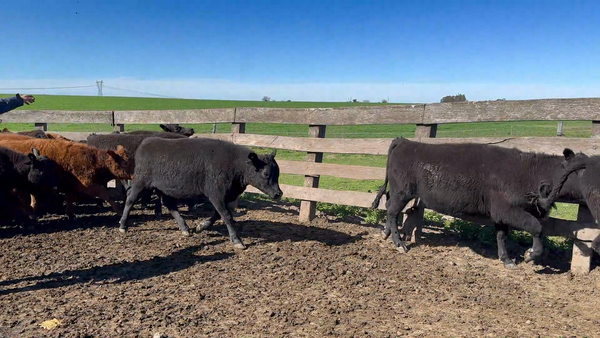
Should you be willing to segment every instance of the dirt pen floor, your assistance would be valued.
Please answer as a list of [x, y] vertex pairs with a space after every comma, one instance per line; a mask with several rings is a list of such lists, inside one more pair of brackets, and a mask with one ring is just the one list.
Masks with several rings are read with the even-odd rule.
[[[169, 213], [158, 220], [149, 212], [135, 211], [131, 231], [122, 235], [117, 229], [117, 217], [106, 208], [78, 207], [84, 214], [73, 223], [56, 216], [43, 219], [41, 229], [29, 235], [8, 226], [0, 230], [0, 337], [314, 337], [331, 336], [354, 337], [600, 337], [600, 268], [579, 278], [568, 273], [570, 253], [549, 256], [543, 266], [520, 263], [516, 271], [507, 271], [497, 259], [495, 246], [462, 241], [433, 226], [426, 229], [424, 243], [403, 255], [394, 250], [390, 240], [381, 240], [379, 227], [319, 217], [310, 225], [298, 223], [298, 209], [295, 205], [243, 200], [238, 208], [240, 233], [248, 248], [244, 251], [234, 250], [220, 221], [214, 230], [183, 238]], [[57, 319], [61, 324], [49, 330], [39, 326], [43, 321]], [[512, 256], [522, 255], [526, 248], [513, 245]], [[187, 217], [206, 217], [208, 213], [200, 211]]]

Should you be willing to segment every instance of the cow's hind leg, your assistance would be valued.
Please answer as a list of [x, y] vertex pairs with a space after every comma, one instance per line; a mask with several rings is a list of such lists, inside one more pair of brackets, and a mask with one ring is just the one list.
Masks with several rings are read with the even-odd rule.
[[199, 232], [206, 230], [213, 226], [215, 222], [221, 218], [221, 215], [215, 210], [209, 219], [205, 221], [200, 225], [199, 224], [196, 228], [196, 231]]
[[507, 236], [509, 232], [508, 226], [501, 224], [496, 224], [497, 236], [497, 240], [498, 254], [499, 258], [504, 264], [505, 268], [510, 269], [515, 269], [516, 267], [515, 263], [509, 257], [506, 249], [505, 242]]
[[134, 182], [131, 187], [131, 188], [127, 190], [127, 196], [122, 216], [119, 222], [119, 229], [122, 233], [127, 231], [127, 223], [129, 214], [134, 204], [138, 200], [139, 196], [144, 190], [143, 186], [136, 184]]
[[391, 235], [392, 240], [396, 248], [400, 252], [405, 253], [407, 250], [405, 243], [400, 237], [398, 226], [398, 221], [399, 217], [402, 213], [401, 212], [409, 201], [413, 198], [402, 194], [390, 194], [391, 198], [386, 201], [387, 217], [385, 228], [383, 231], [383, 237], [386, 238]]
[[160, 194], [159, 197], [162, 195], [164, 204], [169, 210], [171, 214], [174, 218], [178, 224], [179, 228], [184, 236], [190, 236], [189, 229], [185, 221], [178, 211], [177, 204], [177, 200], [169, 196]]
[[240, 249], [245, 249], [246, 247], [240, 239], [237, 234], [233, 226], [233, 217], [229, 208], [227, 204], [222, 198], [218, 198], [212, 197], [214, 198], [208, 198], [213, 205], [215, 209], [220, 215], [222, 219], [226, 225], [230, 236], [230, 238], [233, 243], [235, 248]]
[[541, 237], [542, 231], [542, 225], [534, 216], [522, 209], [514, 207], [508, 206], [504, 208], [496, 206], [492, 211], [491, 215], [493, 220], [496, 224], [504, 224], [513, 228], [523, 230], [528, 232], [532, 235], [533, 241], [533, 246], [525, 253], [524, 262], [536, 261], [543, 255], [543, 246]]

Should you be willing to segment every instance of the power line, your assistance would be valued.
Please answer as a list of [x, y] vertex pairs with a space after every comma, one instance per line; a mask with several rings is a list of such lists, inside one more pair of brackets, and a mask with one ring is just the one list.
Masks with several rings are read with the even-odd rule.
[[134, 90], [126, 89], [115, 87], [104, 85], [105, 88], [124, 91], [137, 93], [140, 94], [153, 96], [165, 98], [177, 98], [175, 97], [162, 95], [158, 94], [143, 92]]
[[28, 88], [0, 88], [0, 90], [40, 90], [59, 89], [66, 89], [85, 88], [94, 87], [94, 85], [88, 85], [86, 86], [78, 86], [58, 87], [48, 87]]

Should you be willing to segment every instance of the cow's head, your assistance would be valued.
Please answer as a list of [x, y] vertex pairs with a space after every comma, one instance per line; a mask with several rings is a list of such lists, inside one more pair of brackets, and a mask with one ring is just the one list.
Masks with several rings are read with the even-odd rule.
[[279, 167], [275, 159], [275, 153], [262, 155], [258, 155], [254, 152], [250, 152], [246, 161], [247, 169], [245, 173], [247, 183], [255, 187], [268, 195], [272, 198], [277, 200], [281, 198], [283, 194], [279, 186], [278, 181], [280, 172]]
[[189, 137], [193, 135], [194, 134], [194, 130], [193, 128], [189, 128], [183, 127], [178, 124], [161, 124], [159, 125], [161, 129], [166, 132], [170, 132], [180, 134]]
[[134, 171], [134, 163], [133, 159], [127, 150], [122, 145], [118, 145], [116, 151], [108, 150], [107, 153], [110, 158], [113, 162], [108, 164], [108, 166], [115, 177], [119, 179], [131, 179]]
[[41, 156], [39, 150], [35, 148], [32, 148], [32, 152], [28, 154], [29, 162], [28, 181], [32, 184], [38, 187], [56, 189], [59, 183], [59, 180], [56, 173], [59, 171], [59, 166], [55, 161], [51, 160], [45, 156]]

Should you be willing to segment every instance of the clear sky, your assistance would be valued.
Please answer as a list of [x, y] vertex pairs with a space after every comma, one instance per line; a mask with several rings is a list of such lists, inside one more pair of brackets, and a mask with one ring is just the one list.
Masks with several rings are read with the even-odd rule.
[[[437, 1], [326, 1], [191, 1], [70, 0], [42, 1], [0, 1], [0, 92], [12, 93], [7, 88], [26, 88], [94, 85], [96, 80], [103, 80], [106, 86], [177, 97], [216, 99], [260, 99], [264, 94], [278, 100], [344, 101], [350, 98], [377, 100], [389, 97], [392, 102], [433, 102], [448, 94], [465, 93], [470, 100], [560, 97], [600, 97], [600, 1], [509, 0]], [[96, 95], [96, 88], [28, 90], [35, 93]], [[106, 87], [105, 95], [138, 95]]]

